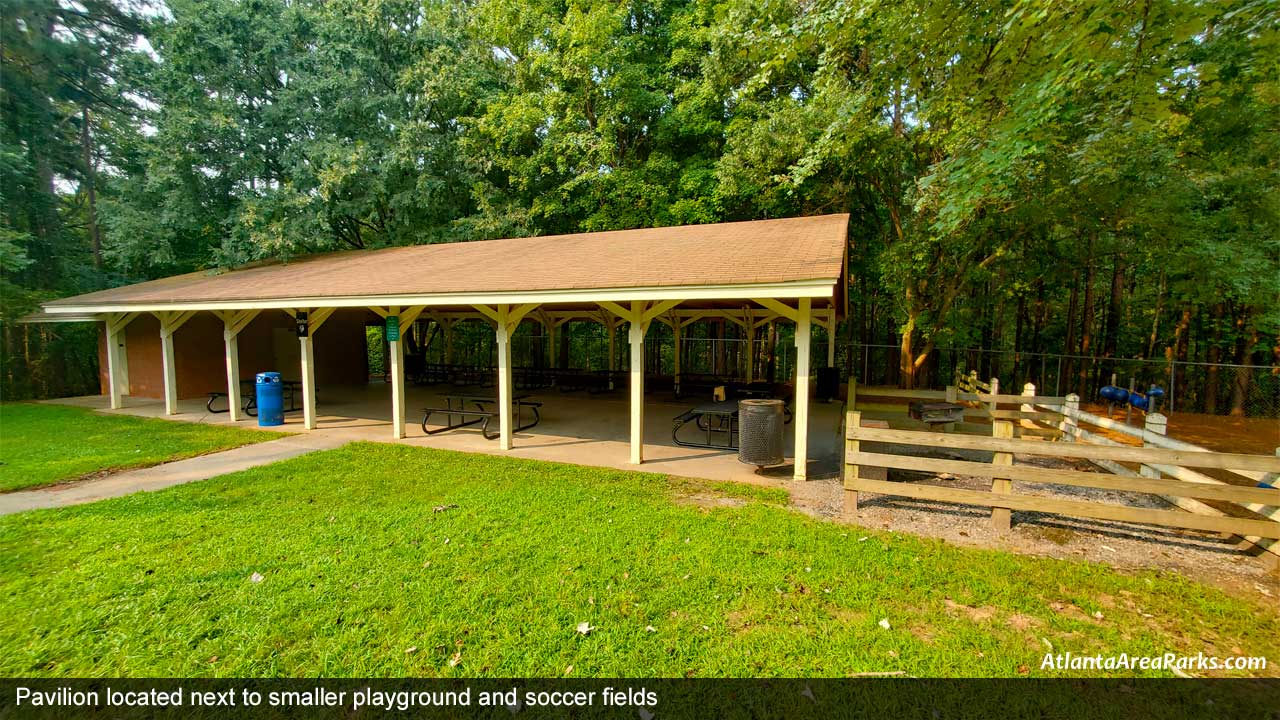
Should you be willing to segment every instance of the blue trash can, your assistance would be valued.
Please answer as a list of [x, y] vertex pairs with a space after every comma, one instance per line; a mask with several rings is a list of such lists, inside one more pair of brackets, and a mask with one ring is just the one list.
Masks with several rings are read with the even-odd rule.
[[283, 409], [283, 388], [280, 373], [276, 372], [264, 372], [256, 374], [256, 400], [259, 426], [279, 426], [284, 424]]

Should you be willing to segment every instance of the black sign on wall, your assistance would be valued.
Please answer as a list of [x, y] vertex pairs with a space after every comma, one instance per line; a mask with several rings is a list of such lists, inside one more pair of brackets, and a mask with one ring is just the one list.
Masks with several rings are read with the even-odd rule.
[[296, 323], [297, 337], [302, 338], [308, 337], [309, 333], [309, 326], [308, 311], [299, 311], [296, 315]]

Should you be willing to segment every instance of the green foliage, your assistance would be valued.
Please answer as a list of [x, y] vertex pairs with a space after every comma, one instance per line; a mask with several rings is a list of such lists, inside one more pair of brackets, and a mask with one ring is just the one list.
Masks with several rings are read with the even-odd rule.
[[[907, 384], [940, 344], [1079, 354], [1266, 362], [1280, 328], [1280, 16], [1267, 0], [1076, 2], [992, 0], [975, 4], [766, 0], [502, 0], [172, 1], [163, 15], [138, 17], [101, 0], [75, 14], [52, 0], [34, 0], [6, 7], [6, 26], [26, 27], [6, 44], [0, 290], [10, 319], [44, 297], [183, 271], [339, 249], [849, 211], [852, 340], [900, 344]], [[96, 117], [86, 141], [79, 116]], [[135, 49], [144, 36], [155, 55]]]
[[428, 677], [837, 676], [899, 670], [913, 676], [1038, 676], [1047, 645], [1077, 654], [1235, 653], [1276, 657], [1280, 626], [1271, 610], [1172, 574], [1124, 574], [1098, 565], [960, 548], [938, 541], [857, 529], [813, 519], [776, 504], [777, 493], [733, 493], [656, 475], [382, 444], [356, 444], [206, 481], [62, 510], [33, 512], [0, 518], [0, 591], [15, 622], [0, 623], [0, 674], [18, 676]]

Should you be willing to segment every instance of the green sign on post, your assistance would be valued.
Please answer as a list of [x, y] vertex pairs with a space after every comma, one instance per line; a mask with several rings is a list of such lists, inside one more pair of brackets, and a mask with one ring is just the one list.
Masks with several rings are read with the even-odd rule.
[[392, 315], [386, 318], [386, 337], [389, 342], [400, 341], [400, 331], [399, 316]]

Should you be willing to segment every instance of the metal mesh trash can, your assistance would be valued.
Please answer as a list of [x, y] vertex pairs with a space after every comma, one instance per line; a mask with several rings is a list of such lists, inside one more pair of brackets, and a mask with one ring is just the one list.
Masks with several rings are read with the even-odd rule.
[[785, 458], [783, 453], [784, 402], [778, 399], [745, 399], [739, 401], [739, 449], [738, 458], [740, 462], [755, 465], [759, 468], [782, 464]]

